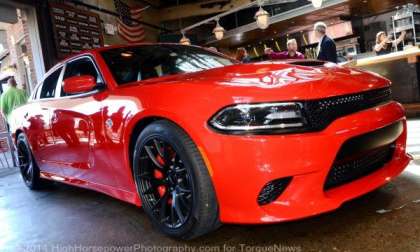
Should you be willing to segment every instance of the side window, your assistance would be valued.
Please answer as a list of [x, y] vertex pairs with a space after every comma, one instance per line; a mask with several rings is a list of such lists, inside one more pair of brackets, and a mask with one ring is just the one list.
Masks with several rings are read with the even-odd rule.
[[40, 99], [53, 98], [54, 99], [57, 82], [59, 78], [62, 68], [59, 68], [59, 69], [55, 71], [46, 78], [43, 82], [40, 92]]
[[[63, 79], [64, 80], [71, 77], [85, 75], [89, 75], [93, 76], [96, 80], [97, 86], [99, 87], [104, 85], [104, 83], [93, 63], [89, 58], [81, 58], [83, 59], [76, 60], [71, 62], [66, 65], [66, 67]], [[67, 96], [70, 94], [65, 93], [62, 85], [61, 88], [61, 97]]]

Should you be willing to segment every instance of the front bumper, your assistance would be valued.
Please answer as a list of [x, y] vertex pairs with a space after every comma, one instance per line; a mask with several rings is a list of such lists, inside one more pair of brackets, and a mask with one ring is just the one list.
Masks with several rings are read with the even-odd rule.
[[[411, 159], [405, 154], [406, 142], [406, 125], [404, 111], [401, 105], [395, 102], [392, 102], [337, 119], [321, 132], [283, 135], [257, 136], [237, 136], [217, 134], [210, 129], [206, 129], [206, 136], [199, 146], [203, 153], [209, 167], [219, 204], [221, 222], [228, 223], [267, 223], [291, 220], [307, 217], [336, 209], [345, 202], [375, 189], [386, 183], [402, 172]], [[366, 176], [354, 181], [327, 191], [324, 190], [325, 181], [340, 148], [346, 140], [387, 126], [398, 121], [403, 121], [404, 130], [395, 142], [395, 150], [392, 160], [382, 168]], [[292, 176], [293, 180], [277, 200], [267, 205], [261, 206], [257, 204], [257, 197], [262, 187], [271, 180]]]

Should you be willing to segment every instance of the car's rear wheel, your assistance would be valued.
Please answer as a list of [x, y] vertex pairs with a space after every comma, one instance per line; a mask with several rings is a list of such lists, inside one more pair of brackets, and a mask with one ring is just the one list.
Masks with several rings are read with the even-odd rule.
[[152, 221], [163, 233], [176, 238], [191, 239], [209, 232], [219, 227], [218, 206], [216, 197], [207, 168], [196, 146], [185, 132], [173, 123], [162, 120], [153, 123], [146, 127], [138, 137], [135, 147], [133, 159], [134, 176], [143, 207], [146, 213]]
[[20, 170], [21, 176], [25, 183], [31, 190], [35, 190], [40, 189], [49, 184], [45, 179], [40, 178], [40, 171], [33, 157], [27, 138], [25, 134], [22, 133], [18, 135], [16, 145], [18, 157], [18, 163]]

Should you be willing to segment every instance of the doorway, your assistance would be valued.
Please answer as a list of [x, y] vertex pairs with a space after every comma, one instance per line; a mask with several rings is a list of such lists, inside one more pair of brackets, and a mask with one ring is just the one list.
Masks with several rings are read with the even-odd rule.
[[[34, 7], [10, 1], [5, 1], [0, 4], [0, 11], [2, 14], [0, 18], [0, 83], [4, 83], [3, 80], [7, 79], [11, 76], [15, 77], [19, 88], [26, 90], [28, 97], [36, 85], [42, 78], [45, 72], [45, 68], [39, 35], [36, 11]], [[3, 90], [7, 91], [7, 85], [3, 85]]]

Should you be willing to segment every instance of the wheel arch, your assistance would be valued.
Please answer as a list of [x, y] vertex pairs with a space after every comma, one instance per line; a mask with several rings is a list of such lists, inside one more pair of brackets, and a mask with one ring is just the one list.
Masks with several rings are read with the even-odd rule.
[[132, 166], [133, 154], [137, 138], [146, 127], [156, 121], [163, 120], [170, 122], [177, 126], [181, 129], [188, 135], [191, 137], [190, 134], [188, 134], [187, 130], [174, 120], [166, 116], [153, 115], [150, 115], [143, 117], [136, 120], [130, 123], [130, 124], [134, 126], [129, 127], [128, 138], [128, 159], [131, 170], [134, 168]]
[[134, 115], [131, 119], [126, 125], [126, 131], [123, 137], [125, 142], [124, 147], [127, 169], [130, 173], [134, 183], [133, 162], [133, 157], [135, 145], [138, 137], [145, 128], [152, 123], [159, 120], [165, 120], [175, 125], [181, 129], [193, 142], [196, 146], [201, 155], [209, 173], [212, 180], [214, 173], [211, 163], [206, 154], [205, 149], [202, 144], [202, 140], [195, 129], [195, 128], [189, 121], [182, 117], [177, 116], [176, 114], [169, 111], [142, 111], [146, 113], [138, 113]]
[[194, 143], [198, 146], [198, 144], [194, 138], [189, 132], [189, 130], [182, 126], [183, 122], [179, 122], [167, 116], [155, 115], [149, 115], [141, 117], [129, 123], [133, 126], [128, 127], [129, 131], [128, 130], [126, 138], [128, 141], [128, 148], [125, 149], [128, 151], [128, 158], [129, 166], [132, 173], [133, 171], [132, 163], [133, 159], [133, 154], [137, 138], [146, 127], [156, 121], [160, 120], [164, 120], [169, 122], [175, 125], [181, 129], [191, 138]]
[[137, 138], [146, 127], [152, 123], [159, 120], [169, 120], [165, 118], [158, 116], [146, 116], [148, 117], [141, 118], [134, 122], [134, 125], [132, 129], [128, 134], [129, 134], [128, 139], [129, 140], [128, 147], [128, 155], [129, 159], [128, 159], [130, 167], [133, 176], [133, 168], [132, 164], [133, 158], [133, 154]]

